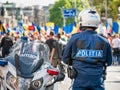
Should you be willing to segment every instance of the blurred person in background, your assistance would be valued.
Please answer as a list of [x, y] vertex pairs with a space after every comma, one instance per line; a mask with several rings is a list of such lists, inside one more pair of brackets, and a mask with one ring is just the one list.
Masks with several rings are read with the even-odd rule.
[[112, 48], [112, 36], [109, 32], [107, 35], [107, 37], [109, 42]]
[[113, 64], [115, 65], [119, 64], [120, 66], [120, 41], [118, 33], [117, 35], [116, 33], [113, 37], [112, 41], [113, 55]]
[[54, 51], [53, 59], [55, 63], [55, 65], [53, 66], [57, 67], [58, 65], [58, 69], [59, 67], [60, 71], [65, 72], [64, 65], [62, 62], [62, 53], [64, 46], [65, 45], [61, 39], [61, 35], [58, 33], [56, 37], [56, 41], [54, 43], [54, 49], [53, 47]]
[[2, 38], [0, 47], [2, 48], [2, 56], [4, 59], [6, 55], [7, 56], [9, 53], [9, 51], [13, 44], [13, 42], [9, 35], [9, 33], [6, 33], [4, 37]]
[[54, 61], [51, 59], [53, 59], [54, 51], [54, 41], [55, 43], [54, 32], [52, 30], [49, 35], [49, 37], [46, 41], [45, 43], [47, 44], [50, 50], [50, 60], [51, 64], [54, 64]]

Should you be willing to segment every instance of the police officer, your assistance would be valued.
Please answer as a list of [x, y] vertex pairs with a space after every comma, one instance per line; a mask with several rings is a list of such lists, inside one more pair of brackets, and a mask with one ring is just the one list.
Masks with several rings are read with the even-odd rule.
[[98, 26], [100, 22], [100, 18], [96, 11], [89, 9], [88, 9], [80, 12], [79, 17], [78, 16], [80, 23], [80, 29], [84, 30], [83, 31], [72, 36], [70, 39], [63, 52], [62, 58], [64, 63], [69, 64], [67, 63], [71, 64], [71, 60], [73, 61], [72, 64], [73, 68], [76, 70], [77, 74], [74, 78], [73, 89], [74, 90], [104, 90], [104, 81], [103, 74], [105, 73], [106, 65], [108, 66], [111, 65], [112, 61], [112, 57], [111, 48], [109, 43], [107, 39], [97, 34], [95, 30]]

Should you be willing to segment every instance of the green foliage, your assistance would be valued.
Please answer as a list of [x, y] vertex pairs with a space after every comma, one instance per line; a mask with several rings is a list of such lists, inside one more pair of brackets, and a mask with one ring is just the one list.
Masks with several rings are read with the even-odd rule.
[[117, 20], [118, 19], [118, 15], [119, 11], [118, 13], [118, 8], [120, 5], [120, 1], [118, 0], [111, 0], [113, 1], [109, 3], [108, 12], [111, 18], [112, 16], [113, 20]]
[[[93, 7], [94, 5], [101, 16], [103, 12], [104, 14], [105, 12], [105, 7], [107, 7], [107, 10], [108, 16], [106, 17], [111, 18], [114, 20], [117, 20], [118, 16], [118, 8], [120, 5], [120, 0], [92, 0]], [[107, 6], [105, 5], [105, 1], [107, 1]]]
[[[90, 6], [95, 7], [98, 12], [100, 15], [100, 16], [104, 15], [105, 17], [105, 6], [106, 8], [105, 3], [105, 1], [107, 1], [107, 6], [108, 18], [113, 18], [113, 20], [117, 20], [118, 16], [118, 8], [120, 5], [120, 0], [61, 0], [57, 0], [55, 4], [54, 4], [52, 8], [50, 8], [50, 19], [49, 21], [53, 22], [59, 26], [62, 27], [63, 25], [63, 21], [62, 10], [65, 9], [70, 9], [75, 7], [75, 1], [76, 1], [77, 16], [81, 10], [85, 8], [89, 8]], [[74, 22], [75, 19], [73, 18], [66, 18], [66, 25], [68, 24], [72, 24], [70, 23]]]

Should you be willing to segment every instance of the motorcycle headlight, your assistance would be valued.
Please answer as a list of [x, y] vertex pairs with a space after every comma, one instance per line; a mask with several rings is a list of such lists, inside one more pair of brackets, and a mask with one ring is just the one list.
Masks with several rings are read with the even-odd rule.
[[9, 71], [6, 76], [6, 80], [7, 84], [16, 90], [17, 88], [18, 90], [18, 85], [17, 80], [14, 75], [12, 75]]
[[43, 78], [40, 78], [40, 79], [32, 81], [30, 85], [30, 90], [36, 90], [40, 89], [43, 83]]

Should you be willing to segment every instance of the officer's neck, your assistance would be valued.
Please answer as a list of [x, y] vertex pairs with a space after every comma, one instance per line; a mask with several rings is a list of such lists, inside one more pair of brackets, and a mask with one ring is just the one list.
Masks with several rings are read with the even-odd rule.
[[86, 30], [90, 31], [94, 31], [94, 29], [92, 28], [86, 28]]

